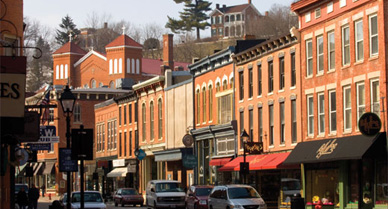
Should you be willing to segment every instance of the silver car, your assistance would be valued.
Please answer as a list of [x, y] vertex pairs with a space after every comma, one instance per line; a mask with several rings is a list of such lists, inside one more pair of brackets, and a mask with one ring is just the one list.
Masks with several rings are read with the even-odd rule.
[[254, 188], [248, 185], [227, 185], [223, 186], [215, 186], [210, 194], [208, 202], [209, 209], [266, 209], [267, 207], [264, 201]]

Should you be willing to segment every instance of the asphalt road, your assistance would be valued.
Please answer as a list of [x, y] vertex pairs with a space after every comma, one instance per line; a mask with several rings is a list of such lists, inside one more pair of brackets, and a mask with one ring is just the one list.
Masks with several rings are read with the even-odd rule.
[[[49, 209], [49, 206], [53, 203], [51, 202], [55, 200], [58, 198], [52, 198], [52, 200], [48, 200], [47, 198], [43, 199], [40, 199], [38, 202], [38, 208], [41, 209]], [[124, 209], [122, 208], [129, 209], [148, 209], [145, 207], [134, 207], [130, 206], [120, 207], [122, 206], [115, 207], [113, 202], [111, 201], [110, 201], [106, 203], [107, 207], [107, 209]]]

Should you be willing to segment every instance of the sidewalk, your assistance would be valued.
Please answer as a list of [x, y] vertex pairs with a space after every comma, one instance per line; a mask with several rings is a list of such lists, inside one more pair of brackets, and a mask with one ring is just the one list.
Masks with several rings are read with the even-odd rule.
[[38, 201], [38, 202], [47, 203], [51, 203], [55, 200], [59, 200], [59, 196], [53, 196], [52, 194], [51, 199], [51, 201], [48, 195], [45, 195], [45, 197], [40, 196], [39, 200]]

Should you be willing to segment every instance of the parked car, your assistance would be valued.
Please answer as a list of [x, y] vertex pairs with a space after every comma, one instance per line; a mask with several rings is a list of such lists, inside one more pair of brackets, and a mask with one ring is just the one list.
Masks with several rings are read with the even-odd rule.
[[59, 200], [65, 207], [67, 203], [67, 193], [63, 193], [60, 197]]
[[21, 188], [24, 188], [25, 191], [28, 196], [28, 191], [29, 189], [27, 184], [15, 184], [15, 199], [17, 195]]
[[[101, 193], [97, 191], [85, 191], [84, 194], [84, 208], [87, 209], [92, 209], [90, 208], [96, 209], [94, 208], [102, 209], [106, 209], [106, 204], [105, 204], [103, 199]], [[81, 206], [81, 195], [80, 191], [76, 191], [71, 193], [71, 208], [74, 209], [79, 209]]]
[[144, 200], [143, 196], [137, 192], [137, 190], [133, 188], [120, 188], [114, 193], [113, 200], [115, 204], [115, 206], [118, 206], [119, 204], [123, 207], [127, 204], [135, 206], [139, 204], [141, 208], [143, 206]]
[[185, 208], [185, 197], [186, 195], [184, 191], [181, 187], [180, 181], [168, 180], [152, 180], [148, 182], [146, 190], [146, 203], [147, 207], [160, 208]]
[[212, 191], [209, 197], [208, 203], [209, 209], [232, 209], [230, 208], [239, 209], [266, 209], [267, 207], [264, 201], [254, 188], [248, 185], [227, 185], [223, 186], [215, 186]]
[[208, 197], [213, 188], [213, 186], [209, 185], [196, 185], [194, 186], [190, 186], [187, 192], [186, 199], [186, 209], [207, 209], [208, 207]]

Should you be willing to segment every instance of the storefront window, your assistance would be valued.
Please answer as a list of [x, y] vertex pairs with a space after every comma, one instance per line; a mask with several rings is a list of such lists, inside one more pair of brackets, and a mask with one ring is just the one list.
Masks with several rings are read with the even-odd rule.
[[325, 205], [337, 205], [339, 201], [338, 180], [338, 169], [324, 169], [322, 170], [308, 170], [306, 173], [306, 202], [312, 204], [310, 203], [316, 204], [320, 202]]
[[388, 183], [387, 178], [388, 180], [387, 171], [388, 167], [387, 164], [388, 164], [386, 159], [382, 160], [377, 160], [376, 165], [376, 173], [377, 171], [378, 175], [376, 175], [376, 205], [385, 205], [387, 208], [388, 204]]

